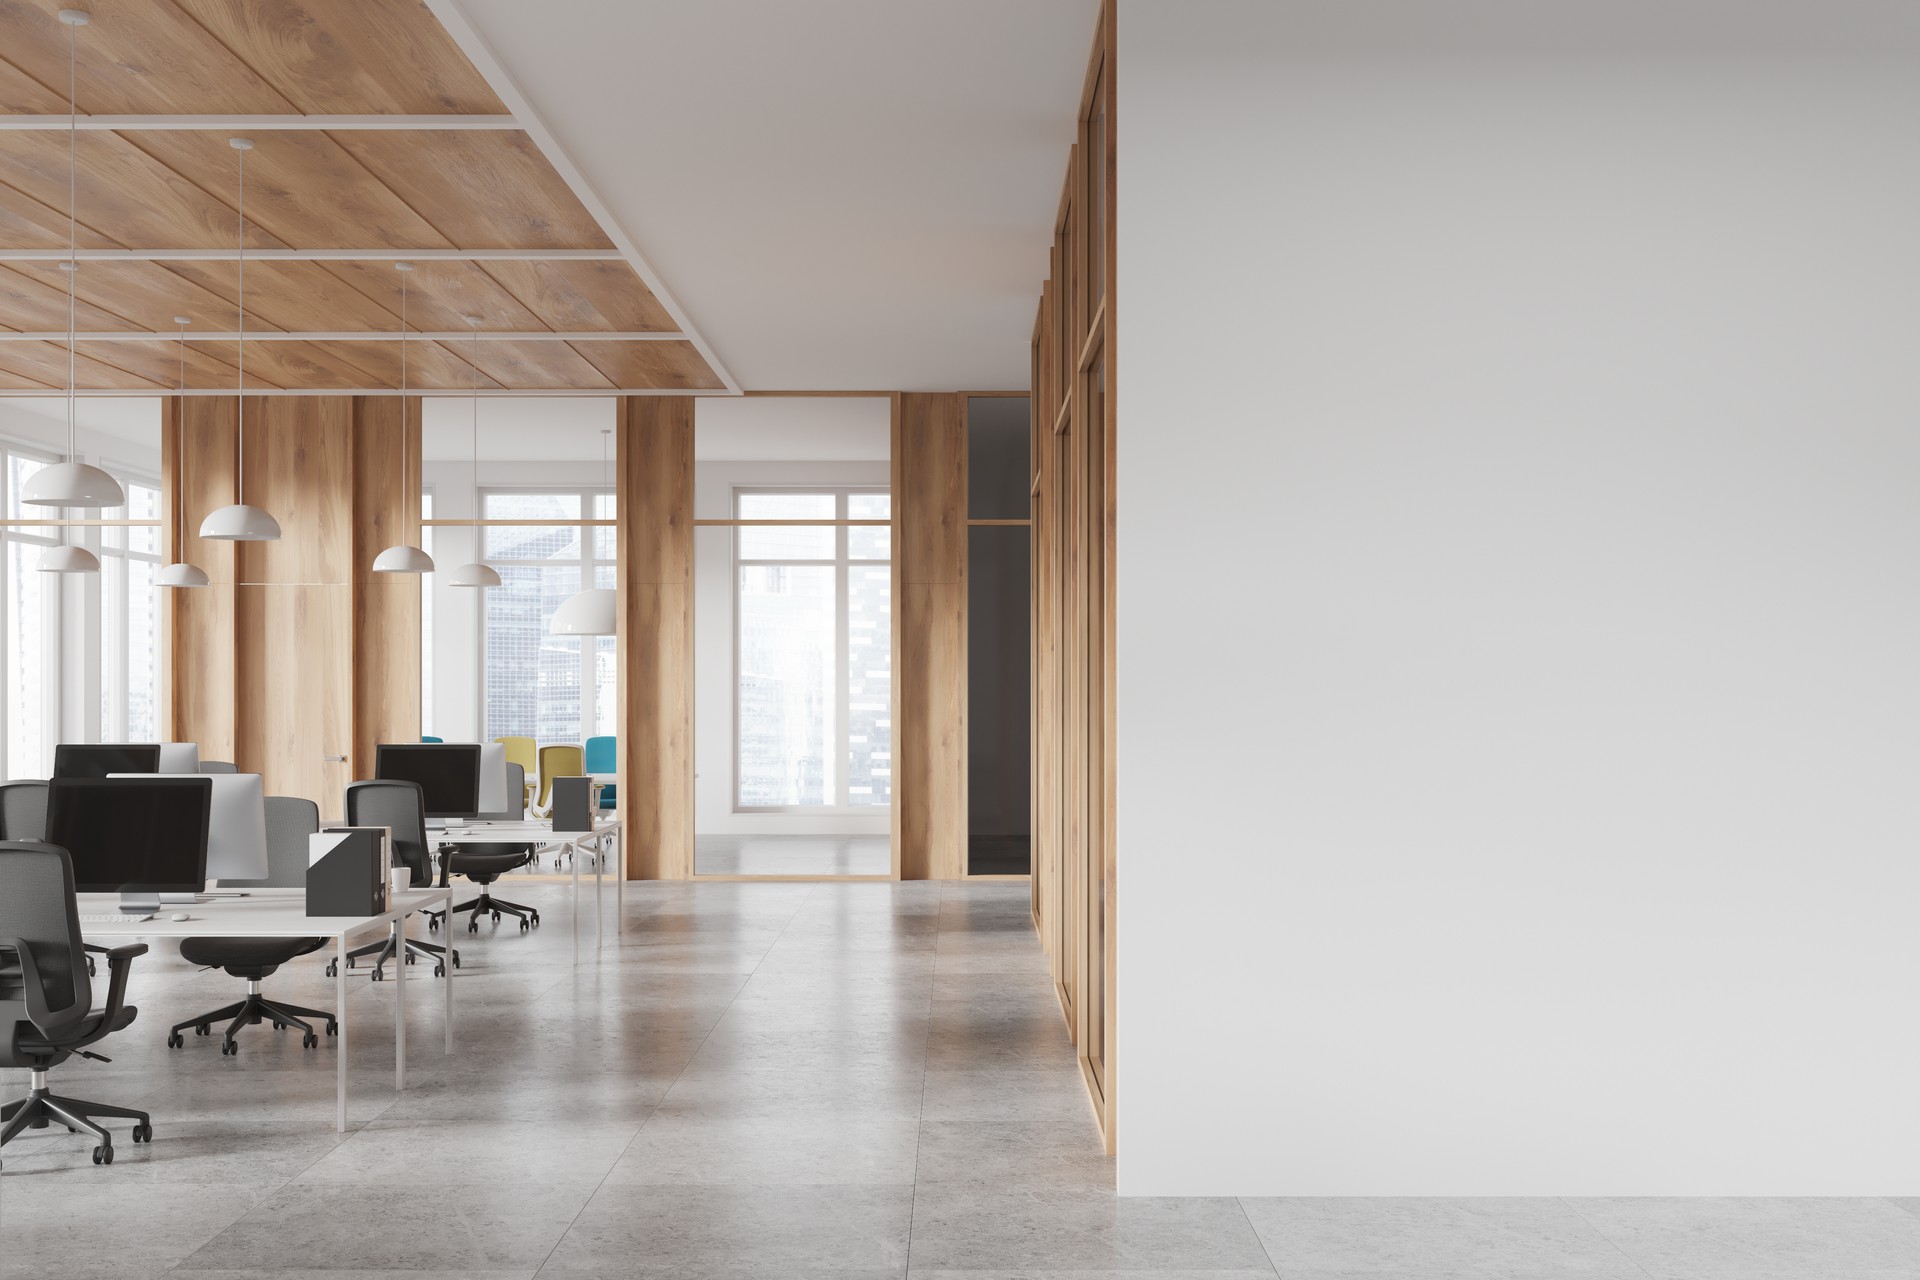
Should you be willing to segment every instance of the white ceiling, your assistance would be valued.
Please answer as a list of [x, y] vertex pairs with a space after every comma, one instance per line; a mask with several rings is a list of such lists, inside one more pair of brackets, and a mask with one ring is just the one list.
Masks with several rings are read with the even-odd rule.
[[[152, 448], [158, 447], [161, 428], [161, 399], [144, 397], [80, 398], [75, 399], [75, 423], [80, 428]], [[0, 410], [21, 413], [56, 424], [58, 431], [63, 432], [67, 422], [67, 402], [64, 396], [56, 397], [0, 397]]]
[[735, 376], [749, 389], [1020, 390], [1029, 378], [1028, 346], [1098, 10], [1098, 0], [545, 0], [456, 0], [514, 81]]
[[[696, 402], [695, 456], [697, 461], [884, 461], [890, 456], [891, 402], [883, 397], [701, 397]], [[601, 462], [603, 444], [612, 456], [617, 445], [601, 435], [615, 426], [615, 402], [612, 397], [500, 398], [478, 400], [478, 455], [484, 462]], [[466, 463], [475, 456], [474, 401], [455, 398], [423, 399], [424, 456], [428, 462]], [[97, 400], [81, 402], [83, 408], [124, 402]], [[149, 436], [157, 422], [157, 402], [147, 401], [153, 415]], [[64, 401], [25, 401], [29, 404], [59, 404], [64, 414]]]

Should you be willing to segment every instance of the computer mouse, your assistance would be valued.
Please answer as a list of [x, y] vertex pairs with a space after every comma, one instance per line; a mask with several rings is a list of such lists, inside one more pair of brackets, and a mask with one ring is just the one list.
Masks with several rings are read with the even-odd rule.
[[185, 922], [193, 919], [188, 913], [175, 913], [170, 916], [170, 920], [176, 922]]

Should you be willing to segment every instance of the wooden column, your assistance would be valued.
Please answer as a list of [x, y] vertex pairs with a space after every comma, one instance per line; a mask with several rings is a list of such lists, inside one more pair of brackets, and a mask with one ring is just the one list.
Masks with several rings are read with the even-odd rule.
[[964, 720], [966, 597], [966, 442], [963, 398], [956, 394], [904, 393], [895, 397], [892, 450], [896, 551], [894, 563], [896, 708], [894, 720], [894, 837], [902, 879], [960, 879], [965, 869]]
[[231, 544], [198, 539], [196, 528], [209, 511], [238, 499], [236, 409], [225, 397], [193, 397], [169, 401], [167, 444], [184, 431], [187, 445], [183, 476], [171, 447], [163, 462], [167, 492], [185, 497], [186, 554], [214, 579], [209, 589], [169, 591], [173, 734], [201, 744], [202, 754], [263, 775], [268, 793], [313, 798], [327, 817], [339, 815], [345, 783], [369, 775], [373, 742], [416, 739], [419, 731], [419, 580], [373, 578], [371, 557], [401, 529], [417, 532], [418, 506], [400, 475], [401, 450], [417, 451], [418, 401], [406, 410], [406, 432], [399, 397], [266, 397], [246, 402], [245, 499], [276, 517], [284, 535], [274, 542]]
[[634, 879], [690, 879], [694, 866], [693, 688], [693, 628], [692, 603], [694, 458], [694, 400], [688, 396], [622, 397], [618, 422], [618, 529], [621, 701], [619, 809], [625, 826], [627, 876]]

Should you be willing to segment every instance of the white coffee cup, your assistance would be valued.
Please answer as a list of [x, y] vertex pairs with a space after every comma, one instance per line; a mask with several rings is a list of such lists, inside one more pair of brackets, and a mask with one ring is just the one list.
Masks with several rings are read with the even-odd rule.
[[396, 894], [406, 892], [412, 888], [412, 872], [410, 868], [401, 867], [391, 870], [391, 893]]

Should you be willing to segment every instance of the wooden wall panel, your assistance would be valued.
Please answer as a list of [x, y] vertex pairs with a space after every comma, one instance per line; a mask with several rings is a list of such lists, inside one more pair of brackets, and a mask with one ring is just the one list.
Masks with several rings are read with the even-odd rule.
[[620, 808], [625, 827], [627, 876], [637, 879], [689, 879], [693, 870], [693, 624], [691, 603], [693, 556], [693, 400], [686, 398], [627, 397], [620, 400], [617, 440], [621, 698], [624, 712], [620, 748]]
[[[374, 743], [419, 736], [419, 579], [370, 574], [371, 557], [394, 539], [418, 536], [417, 488], [420, 402], [392, 397], [250, 397], [246, 409], [246, 500], [271, 512], [283, 526], [280, 542], [236, 544], [199, 540], [196, 530], [206, 512], [236, 500], [237, 414], [232, 399], [201, 397], [167, 400], [163, 473], [169, 501], [185, 498], [185, 556], [209, 572], [213, 588], [165, 592], [170, 613], [169, 703], [175, 737], [200, 742], [203, 755], [262, 773], [269, 793], [307, 796], [336, 817], [346, 782], [368, 773]], [[183, 430], [187, 447], [183, 473], [172, 449]]]
[[961, 878], [965, 868], [965, 758], [964, 683], [966, 604], [966, 443], [962, 395], [907, 393], [896, 398], [892, 454], [896, 535], [894, 579], [898, 625], [896, 633], [896, 715], [894, 725], [896, 838], [901, 878]]
[[419, 737], [421, 720], [420, 645], [422, 582], [420, 575], [373, 573], [372, 561], [386, 547], [402, 543], [420, 545], [419, 501], [422, 434], [422, 402], [416, 397], [364, 397], [355, 402], [353, 450], [352, 659], [353, 726], [352, 777], [373, 777], [375, 747], [381, 742], [408, 742]]

